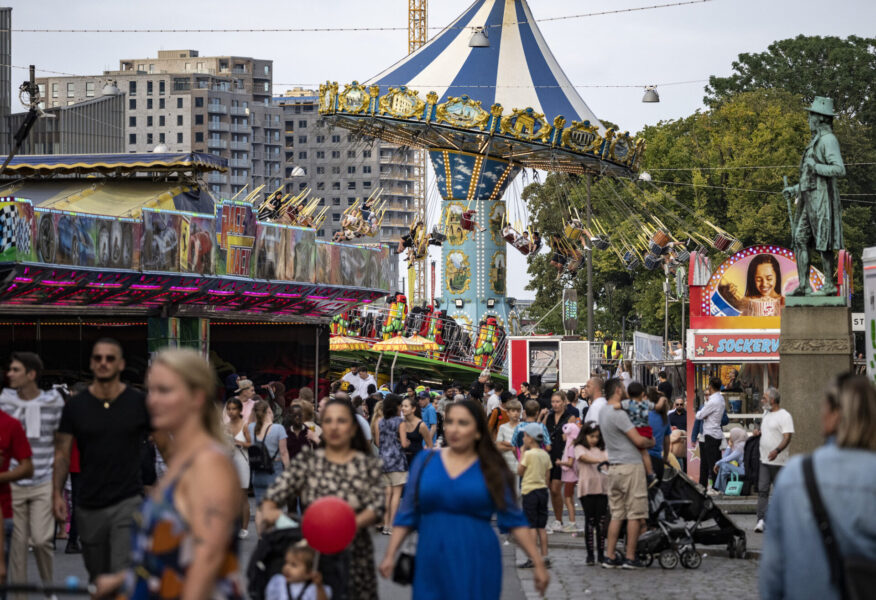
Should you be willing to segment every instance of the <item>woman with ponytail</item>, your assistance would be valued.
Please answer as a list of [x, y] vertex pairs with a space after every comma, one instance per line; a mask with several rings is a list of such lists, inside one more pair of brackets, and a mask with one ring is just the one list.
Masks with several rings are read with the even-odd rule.
[[482, 407], [470, 400], [447, 404], [444, 428], [447, 447], [435, 451], [421, 451], [414, 460], [380, 571], [385, 578], [392, 574], [395, 556], [406, 536], [414, 530], [418, 531], [417, 562], [423, 565], [442, 564], [442, 569], [420, 568], [414, 569], [413, 598], [475, 598], [493, 600], [500, 598], [502, 577], [501, 549], [491, 524], [492, 515], [497, 514], [499, 530], [512, 534], [534, 564], [534, 583], [538, 593], [544, 593], [549, 580], [548, 573], [529, 533], [527, 521], [517, 503], [513, 477], [502, 455], [492, 441]]

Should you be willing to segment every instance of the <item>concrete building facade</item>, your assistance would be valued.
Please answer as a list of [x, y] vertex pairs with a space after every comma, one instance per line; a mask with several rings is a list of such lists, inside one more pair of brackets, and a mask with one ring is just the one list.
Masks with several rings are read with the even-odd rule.
[[212, 173], [206, 177], [206, 183], [216, 196], [226, 198], [234, 196], [246, 186], [251, 190], [263, 183], [269, 192], [283, 185], [282, 109], [271, 104], [273, 68], [272, 61], [232, 56], [201, 57], [197, 50], [160, 50], [156, 58], [122, 59], [118, 70], [92, 76], [62, 76], [37, 79], [46, 108], [68, 105], [88, 100], [101, 95], [103, 87], [113, 83], [125, 94], [125, 152], [149, 152], [161, 143], [171, 152], [206, 152], [229, 159], [228, 173]]
[[[293, 194], [310, 187], [313, 196], [322, 198], [322, 206], [329, 206], [326, 220], [317, 237], [329, 240], [333, 233], [339, 229], [342, 212], [358, 198], [365, 198], [378, 189], [382, 190], [387, 209], [377, 238], [361, 238], [366, 243], [381, 241], [389, 243], [397, 241], [409, 228], [415, 218], [414, 202], [417, 191], [414, 175], [416, 152], [381, 141], [358, 140], [346, 129], [325, 127], [318, 113], [318, 94], [315, 90], [293, 89], [274, 99], [274, 103], [283, 110], [284, 174], [286, 191]], [[292, 175], [297, 166], [305, 170], [302, 176]]]
[[11, 112], [11, 41], [12, 7], [0, 7], [0, 152], [7, 153], [11, 143], [11, 135], [14, 131], [10, 132], [8, 118]]

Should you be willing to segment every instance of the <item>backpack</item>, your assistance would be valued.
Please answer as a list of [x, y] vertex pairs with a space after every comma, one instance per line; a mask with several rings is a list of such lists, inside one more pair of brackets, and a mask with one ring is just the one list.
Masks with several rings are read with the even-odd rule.
[[248, 452], [249, 463], [251, 471], [255, 472], [272, 474], [274, 471], [274, 461], [279, 452], [279, 446], [276, 453], [272, 456], [270, 455], [266, 445], [265, 440], [271, 429], [270, 426], [264, 437], [260, 441], [255, 435], [253, 441], [247, 450]]
[[760, 452], [759, 447], [760, 437], [756, 436], [748, 439], [744, 445], [743, 458], [743, 464], [745, 472], [743, 477], [742, 496], [750, 495], [757, 487], [759, 475], [760, 457]]

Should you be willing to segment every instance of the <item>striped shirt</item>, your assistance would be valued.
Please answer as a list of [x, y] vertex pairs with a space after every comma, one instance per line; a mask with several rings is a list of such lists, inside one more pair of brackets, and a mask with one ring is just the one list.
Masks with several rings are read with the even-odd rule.
[[[64, 404], [62, 397], [56, 390], [43, 391], [36, 398], [29, 400], [20, 399], [17, 392], [11, 389], [4, 389], [0, 395], [0, 409], [19, 421], [24, 428], [33, 452], [32, 456], [34, 471], [32, 478], [18, 480], [15, 485], [27, 487], [39, 485], [51, 480], [54, 460], [54, 437], [59, 425]], [[10, 470], [18, 465], [14, 459], [10, 465]]]

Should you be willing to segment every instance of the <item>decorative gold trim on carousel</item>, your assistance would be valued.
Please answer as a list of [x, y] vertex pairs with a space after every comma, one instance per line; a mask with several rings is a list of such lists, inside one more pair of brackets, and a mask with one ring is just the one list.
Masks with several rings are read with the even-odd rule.
[[[444, 209], [443, 219], [445, 224], [445, 233], [447, 236], [447, 243], [453, 246], [458, 246], [464, 244], [468, 238], [468, 232], [461, 227], [461, 218], [462, 214], [466, 209], [463, 201], [446, 201]], [[454, 207], [459, 207], [459, 217], [455, 219], [451, 217]]]
[[524, 109], [513, 109], [512, 114], [501, 118], [500, 125], [500, 131], [503, 135], [507, 135], [523, 141], [539, 141], [543, 143], [548, 143], [552, 129], [551, 125], [547, 121], [543, 113], [537, 113], [531, 108]]
[[352, 114], [360, 114], [366, 112], [370, 107], [370, 95], [364, 86], [360, 85], [357, 81], [353, 81], [353, 83], [345, 85], [344, 91], [339, 95], [338, 102], [339, 108], [345, 112]]
[[332, 114], [336, 112], [336, 101], [338, 93], [338, 82], [328, 82], [319, 85], [319, 105], [318, 109], [320, 114]]
[[[467, 255], [462, 250], [455, 250], [448, 253], [445, 262], [445, 288], [449, 295], [460, 295], [469, 290], [471, 282], [471, 266]], [[459, 288], [450, 285], [451, 278], [457, 277], [463, 277], [464, 281]], [[454, 264], [452, 259], [455, 255], [461, 257], [459, 268]]]
[[482, 314], [482, 318], [491, 317], [496, 319], [498, 326], [505, 327], [505, 323], [501, 316], [493, 310], [488, 310]]
[[585, 153], [599, 154], [604, 139], [599, 134], [599, 128], [587, 121], [582, 122], [576, 121], [572, 121], [572, 125], [562, 131], [561, 141], [561, 145], [569, 148], [578, 152]]
[[378, 114], [382, 115], [388, 114], [394, 117], [405, 119], [415, 118], [421, 121], [426, 104], [423, 100], [419, 98], [418, 92], [403, 86], [401, 87], [390, 87], [388, 93], [380, 97], [379, 104]]
[[467, 194], [466, 200], [469, 201], [473, 199], [475, 195], [481, 179], [480, 175], [483, 168], [484, 156], [482, 155], [477, 155], [472, 170], [469, 187]]
[[450, 315], [453, 319], [459, 322], [464, 328], [468, 328], [469, 332], [473, 333], [472, 325], [472, 321], [470, 317], [466, 313], [457, 311], [452, 315]]
[[445, 122], [455, 127], [468, 128], [479, 128], [482, 132], [490, 120], [490, 113], [481, 107], [481, 101], [475, 101], [465, 95], [461, 97], [448, 97], [447, 101], [436, 106], [435, 123]]
[[508, 162], [507, 166], [500, 176], [488, 200], [496, 200], [501, 190], [503, 190], [503, 186], [504, 182], [515, 167], [514, 163]]

